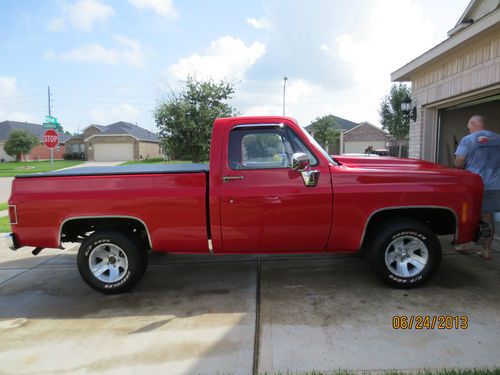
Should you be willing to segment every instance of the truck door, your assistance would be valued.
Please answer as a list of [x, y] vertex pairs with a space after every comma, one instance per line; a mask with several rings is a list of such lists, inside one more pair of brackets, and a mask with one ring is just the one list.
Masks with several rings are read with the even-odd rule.
[[[222, 165], [222, 186], [220, 192], [222, 243], [224, 251], [278, 251], [319, 251], [325, 248], [330, 234], [333, 198], [331, 182], [328, 165], [317, 157], [293, 131], [283, 124], [259, 125], [238, 125], [229, 132], [227, 155], [221, 159], [228, 161]], [[319, 177], [316, 186], [306, 186], [301, 173], [290, 168], [292, 153], [305, 152], [310, 158], [310, 168], [319, 171]]]

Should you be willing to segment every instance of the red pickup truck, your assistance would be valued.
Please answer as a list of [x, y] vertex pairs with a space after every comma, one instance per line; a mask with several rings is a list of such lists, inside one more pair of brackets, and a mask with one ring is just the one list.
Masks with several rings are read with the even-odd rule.
[[27, 246], [35, 247], [34, 255], [44, 248], [62, 248], [63, 242], [82, 242], [76, 260], [82, 277], [92, 288], [105, 293], [117, 293], [131, 289], [146, 271], [148, 250], [159, 252], [223, 254], [246, 253], [330, 253], [366, 251], [373, 270], [383, 281], [395, 287], [406, 288], [423, 284], [436, 272], [442, 256], [437, 235], [453, 234], [456, 244], [474, 240], [478, 232], [483, 185], [480, 176], [465, 171], [446, 168], [429, 162], [408, 159], [331, 157], [293, 119], [284, 117], [240, 117], [216, 119], [213, 128], [209, 164], [161, 165], [143, 165], [93, 168], [85, 167], [50, 173], [18, 176], [13, 181], [9, 210], [13, 232], [10, 236], [12, 249]]

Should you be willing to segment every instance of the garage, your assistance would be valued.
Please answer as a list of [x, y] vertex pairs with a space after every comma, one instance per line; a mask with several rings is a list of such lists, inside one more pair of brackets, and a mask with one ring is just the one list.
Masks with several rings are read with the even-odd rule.
[[481, 115], [485, 117], [487, 129], [500, 134], [500, 95], [494, 95], [485, 98], [456, 105], [445, 108], [439, 111], [438, 136], [437, 163], [451, 167], [453, 166], [454, 154], [460, 140], [469, 133], [467, 127], [468, 120], [474, 115]]
[[94, 146], [94, 161], [125, 161], [134, 160], [133, 153], [133, 143], [104, 143], [100, 144], [96, 143]]
[[445, 40], [392, 73], [391, 80], [397, 82], [411, 82], [411, 117], [409, 135], [409, 156], [451, 166], [457, 144], [468, 132], [467, 127], [468, 119], [475, 114], [485, 116], [488, 129], [498, 133], [500, 120], [499, 114], [500, 102], [500, 9], [498, 1], [480, 0], [472, 0], [454, 26], [452, 25]]

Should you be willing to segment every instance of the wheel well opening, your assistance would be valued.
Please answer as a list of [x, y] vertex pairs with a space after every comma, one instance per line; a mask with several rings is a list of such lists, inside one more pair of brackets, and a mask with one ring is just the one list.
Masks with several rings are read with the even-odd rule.
[[456, 237], [457, 223], [457, 219], [455, 213], [449, 209], [441, 208], [433, 208], [412, 208], [390, 209], [377, 212], [372, 216], [367, 224], [366, 232], [363, 239], [363, 243], [369, 238], [375, 228], [384, 221], [408, 219], [416, 220], [426, 224], [437, 235], [447, 235], [454, 234]]
[[82, 242], [89, 234], [98, 230], [114, 230], [130, 236], [142, 243], [146, 249], [151, 249], [151, 242], [148, 231], [144, 223], [139, 220], [131, 218], [119, 218], [108, 217], [104, 218], [77, 218], [68, 220], [63, 223], [60, 234], [60, 242]]

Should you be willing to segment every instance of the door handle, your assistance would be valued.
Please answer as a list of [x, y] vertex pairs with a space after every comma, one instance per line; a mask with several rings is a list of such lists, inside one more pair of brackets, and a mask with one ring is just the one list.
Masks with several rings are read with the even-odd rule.
[[229, 182], [231, 180], [243, 180], [244, 178], [244, 176], [223, 176], [222, 178], [224, 182]]

